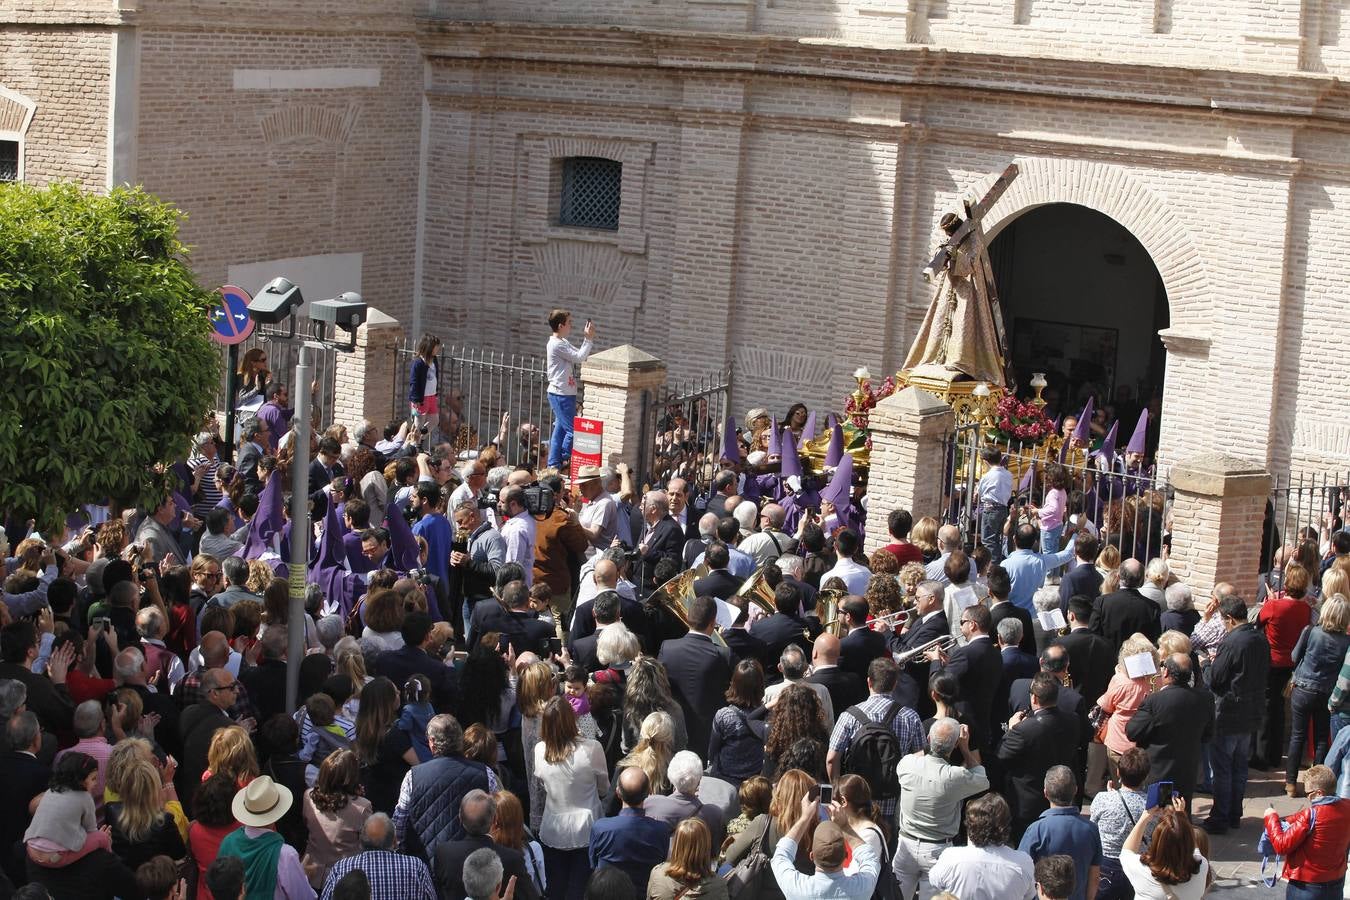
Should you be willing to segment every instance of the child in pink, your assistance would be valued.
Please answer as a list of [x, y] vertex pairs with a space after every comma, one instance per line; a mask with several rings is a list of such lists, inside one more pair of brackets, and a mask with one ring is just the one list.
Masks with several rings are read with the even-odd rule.
[[50, 868], [65, 867], [97, 849], [111, 850], [111, 839], [107, 828], [98, 829], [92, 792], [98, 783], [98, 763], [88, 754], [73, 752], [64, 755], [56, 764], [47, 791], [42, 795], [24, 839], [29, 858], [37, 865]]

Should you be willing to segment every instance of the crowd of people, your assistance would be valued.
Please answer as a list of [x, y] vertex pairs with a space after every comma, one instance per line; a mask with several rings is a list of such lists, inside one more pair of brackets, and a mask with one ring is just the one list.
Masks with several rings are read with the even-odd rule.
[[[1017, 521], [1001, 488], [981, 497], [982, 511], [1003, 502], [1001, 523], [972, 542], [956, 527], [894, 508], [885, 545], [863, 553], [859, 491], [847, 455], [835, 455], [819, 496], [804, 498], [796, 448], [816, 434], [803, 412], [777, 424], [752, 409], [742, 438], [729, 423], [718, 472], [701, 488], [680, 479], [641, 491], [628, 468], [581, 467], [572, 480], [550, 465], [500, 466], [496, 447], [421, 446], [418, 422], [317, 433], [309, 487], [315, 531], [302, 536], [284, 516], [294, 438], [284, 386], [264, 381], [265, 407], [242, 425], [236, 464], [221, 463], [214, 419], [198, 435], [177, 491], [155, 510], [87, 506], [65, 535], [12, 534], [0, 607], [0, 898], [548, 898], [552, 900], [806, 898], [1195, 898], [1213, 883], [1208, 837], [1241, 827], [1249, 767], [1282, 768], [1290, 796], [1305, 791], [1310, 805], [1287, 821], [1268, 808], [1262, 828], [1284, 861], [1289, 897], [1340, 896], [1350, 838], [1344, 704], [1350, 692], [1350, 532], [1287, 548], [1265, 586], [1220, 584], [1200, 604], [1162, 559], [1123, 558], [1085, 527]], [[304, 615], [295, 619], [284, 562], [295, 539], [312, 544]], [[424, 364], [409, 389], [417, 417], [435, 415], [436, 372]], [[673, 599], [655, 588], [693, 569], [687, 595]], [[286, 708], [286, 673], [298, 666], [299, 707]], [[303, 630], [303, 658], [289, 659], [291, 630]], [[1212, 797], [1207, 817], [1191, 819], [1199, 794]], [[1050, 610], [1064, 616], [1065, 628], [1044, 627]]]

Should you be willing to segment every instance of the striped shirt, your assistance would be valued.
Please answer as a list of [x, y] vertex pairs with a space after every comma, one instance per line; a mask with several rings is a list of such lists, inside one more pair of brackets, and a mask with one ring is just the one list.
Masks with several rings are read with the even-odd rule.
[[[905, 755], [925, 749], [925, 744], [921, 721], [916, 712], [908, 708], [902, 708], [892, 720], [891, 729], [898, 739], [901, 753]], [[862, 727], [857, 719], [846, 711], [840, 711], [830, 739], [829, 750], [838, 753], [841, 758], [845, 755], [854, 737]], [[869, 719], [880, 724], [886, 717], [894, 701], [890, 695], [874, 693], [856, 707]], [[898, 797], [880, 801], [881, 811], [888, 819], [895, 814]]]

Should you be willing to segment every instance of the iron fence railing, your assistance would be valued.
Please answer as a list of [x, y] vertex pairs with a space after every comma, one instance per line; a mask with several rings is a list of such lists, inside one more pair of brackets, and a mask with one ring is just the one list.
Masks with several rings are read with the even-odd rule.
[[[249, 351], [256, 348], [265, 351], [269, 382], [279, 382], [288, 386], [292, 400], [301, 387], [294, 384], [294, 374], [301, 342], [307, 339], [317, 340], [324, 337], [324, 324], [297, 316], [296, 333], [292, 337], [273, 333], [274, 327], [265, 334], [258, 328], [250, 338], [238, 345], [238, 359], [245, 359]], [[303, 389], [312, 389], [311, 411], [315, 427], [326, 427], [333, 422], [335, 394], [337, 352], [332, 349], [312, 348], [309, 356], [314, 382]], [[255, 392], [238, 391], [233, 399], [228, 397], [229, 357], [228, 348], [221, 346], [222, 358], [221, 378], [217, 395], [217, 409], [224, 411], [229, 403], [235, 403], [237, 424], [255, 411], [264, 399]], [[228, 436], [232, 444], [237, 442], [237, 436]]]
[[637, 468], [644, 486], [663, 486], [674, 478], [683, 478], [688, 484], [691, 496], [706, 492], [718, 468], [721, 445], [721, 432], [728, 415], [732, 374], [729, 367], [718, 372], [672, 385], [658, 391], [647, 391], [644, 398], [642, 457]]
[[[1260, 561], [1260, 571], [1268, 587], [1278, 587], [1283, 573], [1279, 562], [1287, 562], [1296, 557], [1319, 558], [1330, 552], [1330, 541], [1335, 532], [1343, 529], [1346, 503], [1350, 496], [1350, 472], [1300, 473], [1289, 472], [1273, 476], [1271, 493], [1266, 507]], [[1312, 571], [1313, 579], [1319, 578], [1319, 571]], [[1286, 548], [1285, 553], [1279, 554], [1280, 547]]]

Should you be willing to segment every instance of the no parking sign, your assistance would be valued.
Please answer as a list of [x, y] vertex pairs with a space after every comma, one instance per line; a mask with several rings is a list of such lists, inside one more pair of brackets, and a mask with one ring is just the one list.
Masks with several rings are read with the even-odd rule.
[[221, 302], [208, 310], [208, 317], [213, 329], [212, 337], [216, 342], [226, 345], [236, 345], [247, 339], [254, 329], [254, 323], [248, 313], [248, 305], [252, 299], [248, 292], [241, 288], [231, 285], [224, 285], [216, 291], [221, 297]]

